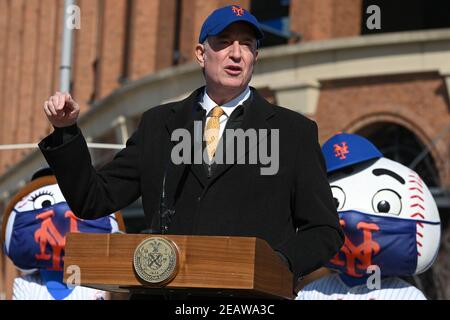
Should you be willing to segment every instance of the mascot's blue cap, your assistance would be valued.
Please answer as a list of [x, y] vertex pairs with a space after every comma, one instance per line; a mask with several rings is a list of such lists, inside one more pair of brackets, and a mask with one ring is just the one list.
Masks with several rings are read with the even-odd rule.
[[382, 153], [368, 140], [361, 136], [355, 134], [339, 133], [334, 136], [324, 143], [322, 150], [325, 158], [327, 170], [328, 173], [356, 164], [369, 160], [383, 157]]

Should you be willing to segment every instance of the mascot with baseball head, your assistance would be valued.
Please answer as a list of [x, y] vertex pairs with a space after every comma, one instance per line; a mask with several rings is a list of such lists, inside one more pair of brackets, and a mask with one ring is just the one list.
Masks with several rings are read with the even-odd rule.
[[383, 157], [381, 153], [373, 144], [363, 137], [353, 134], [340, 133], [334, 136], [323, 145], [322, 150], [325, 157], [329, 180], [341, 224], [346, 237], [340, 252], [328, 263], [327, 267], [337, 271], [309, 284], [300, 291], [297, 299], [336, 299], [340, 300], [351, 299], [426, 299], [421, 291], [400, 278], [419, 274], [427, 270], [432, 264], [437, 256], [441, 234], [439, 213], [435, 202], [429, 190], [417, 173], [401, 164]]
[[63, 196], [51, 169], [45, 168], [35, 173], [30, 182], [21, 189], [12, 199], [6, 208], [3, 220], [1, 235], [5, 253], [23, 274], [14, 280], [13, 291], [13, 299], [28, 300], [100, 300], [105, 299], [106, 292], [79, 286], [71, 287], [63, 283], [63, 263], [66, 234], [70, 232], [111, 233], [125, 231], [121, 213], [112, 214], [106, 217], [90, 221], [77, 218], [70, 209]]

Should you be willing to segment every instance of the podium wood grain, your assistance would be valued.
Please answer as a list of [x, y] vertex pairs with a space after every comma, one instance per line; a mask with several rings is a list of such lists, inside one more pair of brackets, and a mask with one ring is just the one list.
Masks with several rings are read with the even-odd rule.
[[179, 266], [177, 275], [172, 281], [162, 287], [151, 285], [141, 280], [134, 271], [133, 264], [133, 256], [136, 248], [143, 240], [153, 236], [142, 234], [102, 234], [70, 233], [67, 238], [64, 261], [65, 267], [65, 282], [70, 277], [69, 266], [74, 265], [79, 267], [81, 285], [118, 292], [136, 289], [161, 288], [167, 290], [174, 289], [207, 289], [230, 292], [241, 293], [245, 295], [264, 296], [291, 299], [293, 290], [292, 274], [276, 254], [266, 242], [260, 239], [248, 237], [183, 236], [179, 235], [167, 235], [161, 236], [173, 241], [179, 249]]

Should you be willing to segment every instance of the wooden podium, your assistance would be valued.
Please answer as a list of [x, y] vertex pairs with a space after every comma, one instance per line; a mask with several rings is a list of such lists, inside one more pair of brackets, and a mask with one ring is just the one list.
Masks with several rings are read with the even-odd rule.
[[[72, 233], [67, 236], [64, 261], [65, 268], [64, 281], [68, 281], [73, 273], [74, 268], [80, 271], [79, 277], [80, 285], [113, 292], [128, 292], [153, 295], [172, 294], [188, 294], [196, 296], [248, 297], [284, 299], [293, 299], [293, 275], [278, 256], [264, 240], [246, 237], [196, 236], [164, 235], [132, 234], [102, 234]], [[168, 283], [164, 285], [151, 284], [141, 279], [137, 274], [133, 266], [134, 251], [142, 241], [155, 236], [171, 240], [178, 248], [179, 255], [178, 271], [175, 277]]]

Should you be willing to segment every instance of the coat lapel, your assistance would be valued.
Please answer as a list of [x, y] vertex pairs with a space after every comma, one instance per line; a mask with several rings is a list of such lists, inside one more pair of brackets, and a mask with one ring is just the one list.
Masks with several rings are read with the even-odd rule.
[[[187, 130], [191, 138], [191, 163], [193, 163], [194, 151], [194, 139], [198, 138], [202, 139], [202, 132], [195, 132], [194, 121], [202, 121], [205, 114], [204, 110], [198, 103], [198, 96], [203, 92], [204, 88], [202, 87], [193, 92], [189, 97], [172, 106], [172, 113], [166, 123], [166, 127], [170, 138], [174, 130], [182, 128]], [[206, 177], [205, 173], [197, 168], [198, 166], [186, 164], [175, 165], [170, 158], [172, 148], [179, 142], [175, 141], [171, 141], [168, 153], [168, 165], [166, 183], [167, 193], [175, 196], [179, 182], [185, 172], [186, 167], [189, 166], [196, 177], [203, 186], [206, 184]]]

